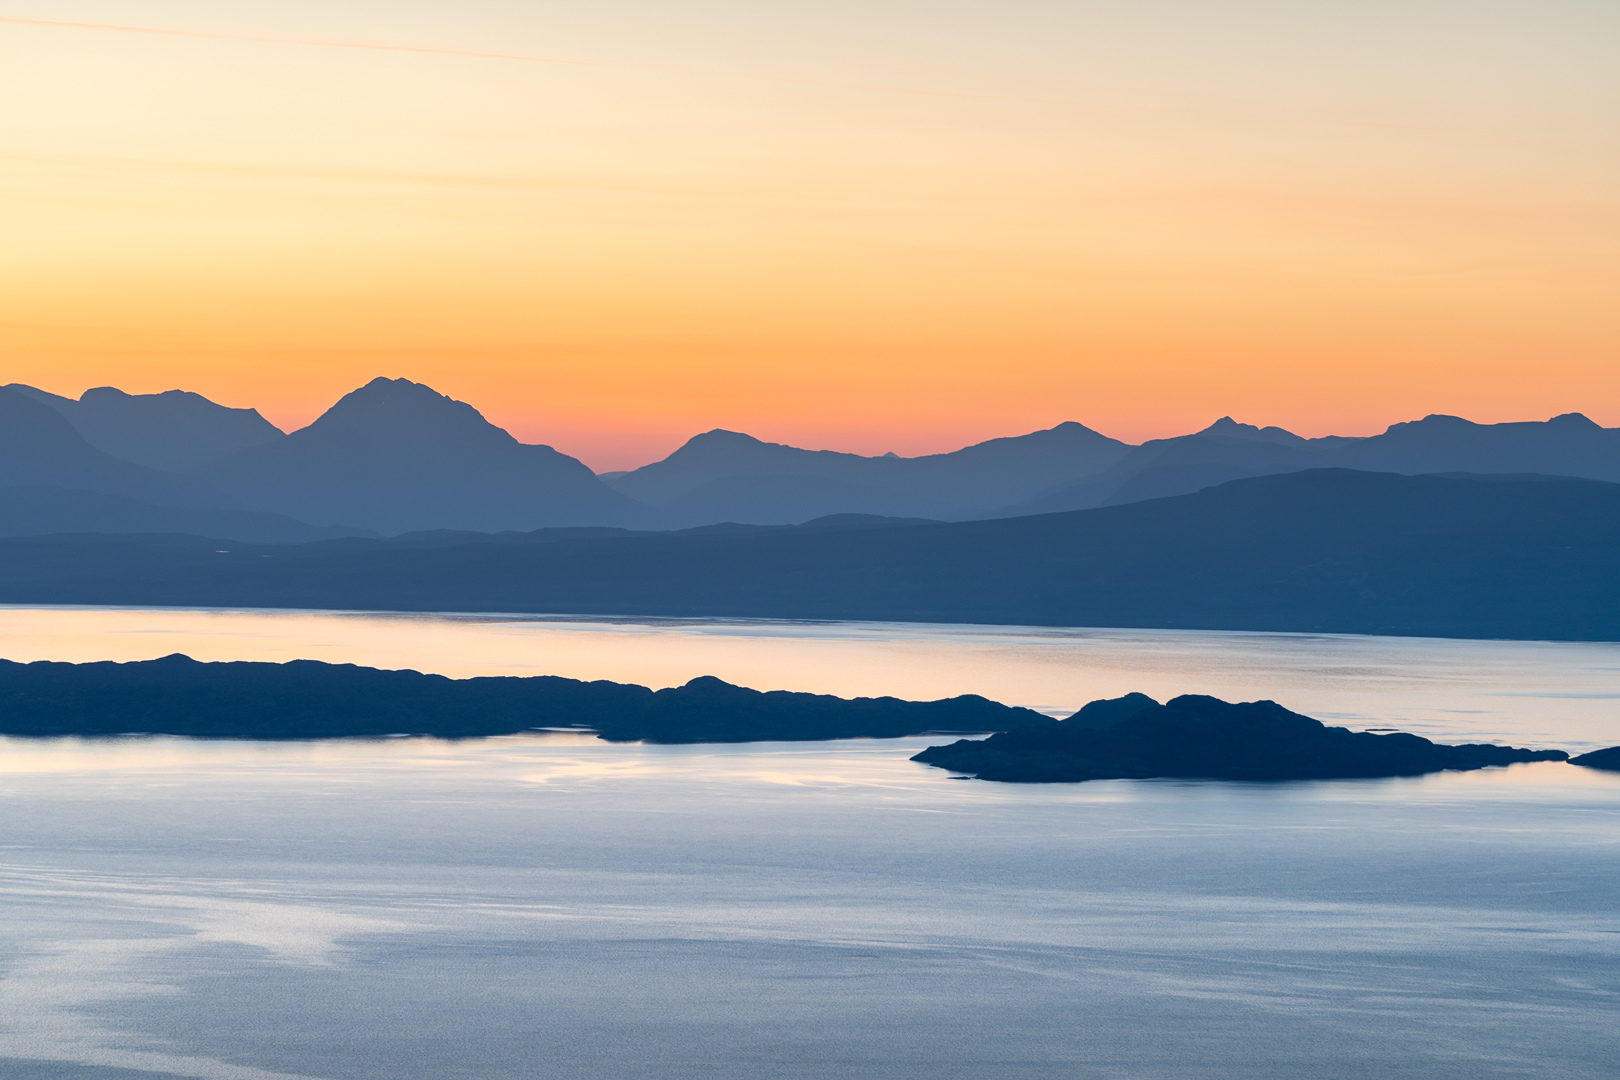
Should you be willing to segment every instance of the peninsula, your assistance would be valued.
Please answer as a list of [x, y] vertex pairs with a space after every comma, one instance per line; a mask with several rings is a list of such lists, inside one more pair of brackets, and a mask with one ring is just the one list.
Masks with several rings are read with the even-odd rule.
[[752, 690], [708, 676], [658, 691], [639, 685], [544, 676], [453, 679], [438, 675], [300, 660], [283, 663], [204, 663], [176, 653], [157, 660], [123, 663], [0, 662], [0, 736], [109, 736], [133, 733], [266, 740], [415, 735], [462, 738], [513, 734], [535, 729], [572, 728], [593, 731], [603, 740], [672, 743], [885, 738], [934, 733], [980, 733], [1057, 723], [1043, 714], [969, 695], [925, 703], [887, 697], [846, 699], [818, 694]]

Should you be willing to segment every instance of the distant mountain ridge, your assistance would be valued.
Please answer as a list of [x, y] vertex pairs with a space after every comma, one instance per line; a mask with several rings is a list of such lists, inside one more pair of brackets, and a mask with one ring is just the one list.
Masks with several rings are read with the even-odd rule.
[[1237, 479], [1327, 467], [1417, 475], [1430, 473], [1541, 474], [1620, 482], [1620, 429], [1605, 429], [1580, 414], [1565, 414], [1546, 421], [1484, 425], [1436, 413], [1419, 421], [1395, 424], [1379, 435], [1362, 438], [1331, 436], [1309, 440], [1275, 427], [1262, 429], [1223, 418], [1201, 432], [1182, 437], [1149, 441], [1133, 449], [1108, 471], [1052, 488], [1035, 497], [1003, 507], [997, 516], [1019, 516], [1116, 505], [1192, 492]]
[[[89, 389], [76, 400], [18, 384], [0, 389], [0, 485], [40, 489], [0, 503], [0, 533], [96, 530], [185, 531], [207, 527], [222, 538], [259, 542], [268, 538], [433, 531], [526, 532], [541, 528], [685, 529], [726, 524], [778, 526], [850, 514], [945, 521], [1014, 517], [1125, 504], [1189, 493], [1238, 479], [1328, 467], [1409, 474], [1543, 474], [1620, 481], [1620, 433], [1572, 412], [1547, 421], [1484, 425], [1442, 414], [1392, 426], [1378, 436], [1310, 438], [1223, 417], [1199, 432], [1130, 446], [1073, 421], [944, 453], [908, 458], [807, 450], [720, 428], [695, 436], [666, 458], [629, 472], [596, 476], [582, 463], [547, 446], [522, 444], [470, 406], [410, 380], [379, 378], [346, 395], [307, 428], [285, 435], [252, 409], [231, 409], [184, 391], [131, 395], [111, 387]], [[175, 515], [177, 507], [216, 509], [250, 515]]]
[[[453, 529], [487, 532], [573, 526], [646, 526], [654, 523], [645, 507], [607, 488], [583, 463], [545, 446], [527, 446], [485, 420], [475, 409], [408, 380], [379, 378], [345, 396], [311, 425], [286, 436], [252, 410], [228, 409], [184, 391], [132, 396], [108, 387], [88, 391], [77, 401], [17, 384], [0, 390], [0, 488], [29, 488], [0, 497], [0, 534], [45, 534], [86, 531], [182, 532], [255, 542], [298, 542], [329, 536]], [[160, 470], [139, 461], [169, 461], [189, 475]], [[92, 439], [121, 451], [122, 458], [92, 444]], [[216, 510], [213, 514], [178, 513], [176, 508]]]
[[1064, 481], [1101, 472], [1128, 454], [1130, 447], [1073, 421], [1047, 430], [980, 443], [949, 453], [905, 459], [892, 454], [874, 457], [831, 451], [814, 451], [762, 441], [746, 434], [717, 429], [694, 437], [666, 459], [613, 478], [609, 486], [664, 512], [666, 523], [676, 528], [724, 519], [755, 524], [790, 524], [829, 514], [845, 512], [952, 519], [987, 516], [1014, 498], [1032, 495]]

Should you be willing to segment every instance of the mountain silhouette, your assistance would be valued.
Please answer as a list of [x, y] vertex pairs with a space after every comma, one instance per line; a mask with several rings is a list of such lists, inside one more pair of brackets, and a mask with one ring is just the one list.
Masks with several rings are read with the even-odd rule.
[[1300, 446], [1308, 444], [1309, 440], [1277, 426], [1260, 427], [1236, 421], [1231, 416], [1224, 416], [1206, 428], [1193, 434], [1199, 436], [1276, 444], [1286, 446]]
[[213, 477], [247, 505], [315, 523], [354, 526], [388, 534], [431, 529], [454, 529], [490, 532], [571, 525], [612, 526], [642, 523], [647, 513], [632, 500], [607, 488], [584, 464], [547, 446], [522, 444], [470, 406], [409, 380], [378, 378], [343, 397], [312, 424], [273, 442], [236, 453]]
[[539, 533], [540, 542], [433, 543], [349, 540], [265, 548], [172, 538], [79, 537], [70, 543], [0, 540], [0, 602], [538, 612], [638, 616], [705, 616], [1321, 632], [1565, 640], [1620, 640], [1620, 484], [1567, 478], [1406, 476], [1332, 469], [1250, 478], [1180, 496], [1089, 510], [1027, 517], [898, 526], [749, 527], [573, 538]]
[[694, 437], [666, 459], [610, 478], [611, 487], [662, 511], [669, 526], [682, 527], [720, 521], [760, 524], [791, 524], [836, 513], [955, 519], [983, 516], [995, 508], [1074, 478], [1098, 473], [1126, 454], [1130, 447], [1074, 422], [1026, 435], [992, 440], [949, 453], [905, 459], [891, 453], [875, 457], [830, 451], [814, 451], [762, 441], [746, 434], [718, 429]]
[[1065, 484], [1034, 498], [1004, 508], [999, 516], [1018, 516], [1117, 505], [1189, 493], [1237, 479], [1298, 471], [1320, 466], [1320, 457], [1299, 438], [1298, 443], [1250, 437], [1247, 433], [1218, 424], [1193, 435], [1150, 441], [1130, 450], [1122, 460], [1102, 474]]
[[1484, 425], [1449, 416], [1432, 415], [1420, 421], [1393, 425], [1380, 435], [1363, 438], [1331, 436], [1309, 440], [1277, 427], [1260, 428], [1225, 417], [1198, 433], [1142, 443], [1102, 474], [1064, 483], [1001, 509], [1001, 516], [1020, 516], [1122, 504], [1189, 493], [1236, 479], [1327, 467], [1417, 475], [1426, 473], [1537, 474], [1620, 481], [1620, 429], [1605, 429], [1579, 414], [1567, 414], [1548, 421]]
[[[1312, 438], [1223, 418], [1193, 434], [1130, 446], [1075, 423], [917, 458], [805, 450], [718, 428], [694, 437], [666, 459], [629, 472], [594, 476], [583, 464], [548, 447], [523, 445], [468, 406], [408, 380], [379, 378], [346, 396], [309, 427], [286, 436], [251, 409], [229, 409], [185, 390], [135, 396], [109, 386], [88, 390], [76, 401], [17, 383], [0, 389], [0, 486], [61, 489], [12, 497], [0, 510], [0, 534], [72, 531], [193, 531], [248, 542], [301, 540], [324, 535], [435, 531], [526, 532], [544, 528], [686, 529], [727, 524], [779, 526], [848, 515], [947, 521], [1029, 516], [1134, 503], [1196, 492], [1239, 479], [1331, 467], [1404, 474], [1551, 475], [1620, 481], [1620, 433], [1573, 413], [1534, 423], [1476, 424], [1454, 416], [1432, 415], [1367, 438]], [[275, 517], [174, 516], [162, 507], [225, 508]], [[100, 502], [68, 491], [108, 496]]]
[[1482, 425], [1455, 416], [1431, 415], [1419, 421], [1392, 425], [1383, 434], [1331, 449], [1331, 463], [1342, 467], [1413, 474], [1454, 472], [1484, 474], [1527, 473], [1568, 476], [1620, 482], [1620, 429], [1605, 429], [1579, 413], [1568, 413], [1544, 422], [1522, 422]]
[[110, 386], [89, 389], [77, 400], [13, 383], [9, 388], [48, 405], [64, 416], [91, 446], [123, 460], [165, 471], [199, 475], [216, 468], [221, 458], [250, 447], [272, 443], [285, 435], [254, 410], [223, 407], [196, 393], [174, 390], [156, 394], [131, 395]]
[[66, 418], [48, 404], [8, 386], [0, 389], [0, 488], [45, 487], [115, 495], [166, 506], [191, 507], [231, 506], [231, 498], [216, 486], [195, 478], [161, 471], [119, 459], [91, 445]]

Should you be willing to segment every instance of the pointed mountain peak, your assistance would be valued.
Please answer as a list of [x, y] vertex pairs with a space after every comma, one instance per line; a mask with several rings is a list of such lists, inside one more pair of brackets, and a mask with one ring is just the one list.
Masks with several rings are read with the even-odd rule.
[[1239, 437], [1258, 434], [1260, 429], [1254, 425], [1237, 423], [1230, 415], [1222, 417], [1196, 434], [1203, 435], [1217, 435], [1229, 437]]
[[1199, 435], [1264, 442], [1287, 445], [1307, 442], [1302, 437], [1276, 426], [1261, 428], [1251, 424], [1237, 422], [1229, 416], [1224, 416], [1208, 427], [1194, 434]]
[[328, 432], [351, 432], [386, 441], [415, 442], [425, 436], [495, 439], [516, 442], [510, 434], [490, 423], [472, 406], [407, 379], [378, 377], [341, 398], [306, 430]]

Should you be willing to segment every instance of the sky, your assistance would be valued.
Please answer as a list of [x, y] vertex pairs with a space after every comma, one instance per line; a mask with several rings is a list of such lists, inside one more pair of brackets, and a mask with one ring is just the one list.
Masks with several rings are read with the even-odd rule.
[[71, 395], [101, 384], [141, 393], [184, 387], [295, 429], [372, 376], [410, 377], [472, 404], [525, 441], [549, 443], [601, 470], [643, 465], [714, 426], [814, 448], [922, 454], [1074, 420], [1131, 442], [1198, 429], [1222, 415], [1310, 434], [1366, 434], [1437, 411], [1490, 423], [1578, 412], [1620, 426], [1620, 5], [1606, 2], [914, 0], [594, 0], [589, 4], [521, 0], [140, 0], [3, 0], [0, 18], [0, 377]]

